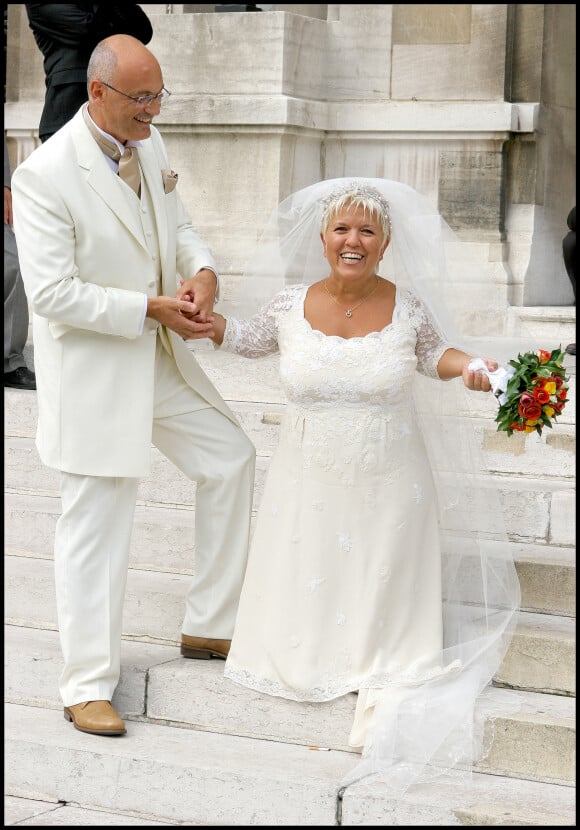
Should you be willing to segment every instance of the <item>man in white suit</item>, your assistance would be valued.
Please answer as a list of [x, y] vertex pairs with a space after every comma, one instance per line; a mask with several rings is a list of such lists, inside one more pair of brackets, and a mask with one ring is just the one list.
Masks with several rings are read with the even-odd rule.
[[[224, 401], [199, 366], [184, 340], [205, 337], [212, 331], [212, 311], [217, 288], [216, 268], [211, 252], [194, 231], [176, 190], [162, 138], [151, 123], [166, 96], [159, 62], [141, 42], [124, 34], [102, 40], [93, 52], [87, 73], [89, 100], [70, 121], [17, 168], [13, 177], [14, 222], [24, 283], [33, 314], [38, 404], [37, 446], [43, 463], [62, 472], [62, 511], [55, 533], [55, 576], [59, 630], [64, 661], [60, 684], [65, 718], [81, 731], [102, 735], [125, 734], [125, 724], [110, 702], [119, 679], [123, 605], [132, 525], [139, 478], [149, 473], [152, 443], [196, 483], [196, 574], [186, 598], [181, 650], [184, 657], [227, 657], [247, 556], [255, 457], [254, 448]], [[138, 156], [132, 188], [118, 174], [119, 156]]]

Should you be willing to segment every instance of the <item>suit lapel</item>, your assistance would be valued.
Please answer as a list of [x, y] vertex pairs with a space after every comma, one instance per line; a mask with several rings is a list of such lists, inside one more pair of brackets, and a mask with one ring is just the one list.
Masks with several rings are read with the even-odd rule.
[[130, 194], [125, 194], [110, 169], [103, 153], [94, 140], [84, 122], [81, 110], [71, 121], [72, 138], [75, 146], [79, 167], [85, 171], [88, 185], [101, 197], [108, 208], [116, 215], [119, 220], [143, 247], [147, 249], [143, 235], [143, 231], [136, 218], [129, 202]]

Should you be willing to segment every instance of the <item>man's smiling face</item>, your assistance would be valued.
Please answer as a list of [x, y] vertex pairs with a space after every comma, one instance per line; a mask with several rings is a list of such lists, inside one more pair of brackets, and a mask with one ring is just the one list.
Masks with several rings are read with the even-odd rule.
[[110, 77], [101, 77], [90, 82], [91, 101], [90, 112], [98, 126], [124, 144], [127, 140], [138, 141], [147, 139], [151, 132], [150, 128], [153, 118], [160, 113], [161, 101], [154, 100], [145, 105], [132, 100], [146, 95], [157, 95], [163, 88], [163, 77], [158, 61], [143, 45], [131, 39], [126, 39], [130, 41], [124, 49], [116, 45], [116, 63]]

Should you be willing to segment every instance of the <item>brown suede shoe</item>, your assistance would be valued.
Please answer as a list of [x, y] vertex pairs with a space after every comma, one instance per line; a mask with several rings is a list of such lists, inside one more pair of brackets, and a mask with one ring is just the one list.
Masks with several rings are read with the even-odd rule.
[[77, 730], [91, 734], [106, 736], [118, 736], [126, 733], [125, 724], [109, 701], [101, 700], [83, 702], [64, 708], [64, 718], [71, 722]]
[[191, 636], [182, 634], [181, 639], [181, 655], [187, 658], [208, 659], [215, 657], [225, 659], [228, 655], [231, 643], [231, 640], [221, 639], [211, 639]]

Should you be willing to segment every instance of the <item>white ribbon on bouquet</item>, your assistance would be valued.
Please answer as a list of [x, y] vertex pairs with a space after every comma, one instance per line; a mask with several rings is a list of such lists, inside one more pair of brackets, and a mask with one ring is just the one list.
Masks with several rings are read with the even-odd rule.
[[515, 375], [515, 368], [510, 365], [507, 369], [500, 367], [494, 371], [490, 371], [482, 358], [474, 358], [469, 364], [468, 369], [474, 371], [482, 371], [486, 374], [490, 381], [494, 395], [498, 398], [500, 405], [503, 405], [507, 400], [507, 396], [506, 391], [509, 380]]

